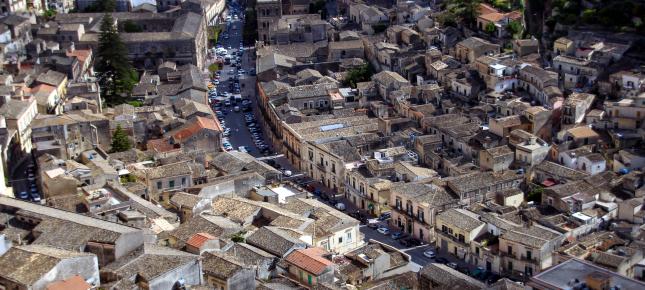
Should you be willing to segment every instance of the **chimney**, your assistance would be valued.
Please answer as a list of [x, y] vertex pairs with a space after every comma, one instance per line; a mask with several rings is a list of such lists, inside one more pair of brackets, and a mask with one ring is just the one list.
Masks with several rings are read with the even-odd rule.
[[528, 143], [530, 145], [535, 145], [536, 143], [536, 137], [530, 137]]

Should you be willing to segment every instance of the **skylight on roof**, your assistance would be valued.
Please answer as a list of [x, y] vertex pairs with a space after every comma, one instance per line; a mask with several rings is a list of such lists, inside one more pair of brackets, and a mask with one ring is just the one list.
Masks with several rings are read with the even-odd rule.
[[344, 128], [344, 124], [340, 123], [335, 123], [337, 124], [333, 124], [320, 126], [320, 131], [323, 132], [339, 129]]

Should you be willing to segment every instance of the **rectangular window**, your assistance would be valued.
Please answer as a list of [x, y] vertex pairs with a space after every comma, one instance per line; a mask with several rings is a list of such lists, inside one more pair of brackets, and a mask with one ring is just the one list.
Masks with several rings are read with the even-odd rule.
[[531, 260], [532, 258], [532, 253], [531, 251], [527, 251], [526, 256], [527, 260]]
[[182, 186], [186, 186], [186, 178], [184, 177], [182, 177], [181, 182]]
[[342, 236], [341, 238], [340, 236], [338, 239], [338, 244], [342, 244], [343, 240]]
[[174, 180], [170, 180], [168, 183], [169, 188], [174, 188], [175, 186], [175, 182]]
[[162, 187], [162, 183], [163, 182], [159, 181], [157, 183], [157, 189], [161, 189]]
[[512, 255], [513, 251], [512, 253], [512, 246], [508, 246], [507, 249], [507, 253]]

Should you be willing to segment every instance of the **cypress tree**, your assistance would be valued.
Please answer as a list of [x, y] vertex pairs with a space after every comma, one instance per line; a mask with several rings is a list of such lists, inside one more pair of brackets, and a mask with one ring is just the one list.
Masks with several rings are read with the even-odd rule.
[[137, 74], [130, 63], [127, 57], [127, 49], [120, 37], [111, 14], [106, 13], [103, 18], [101, 24], [101, 31], [99, 39], [97, 62], [95, 66], [99, 84], [107, 100], [107, 104], [118, 104], [123, 102], [122, 96], [130, 94], [137, 81]]
[[120, 125], [117, 125], [117, 127], [112, 137], [111, 150], [110, 150], [112, 153], [117, 152], [121, 152], [129, 150], [132, 146], [130, 141], [128, 137]]

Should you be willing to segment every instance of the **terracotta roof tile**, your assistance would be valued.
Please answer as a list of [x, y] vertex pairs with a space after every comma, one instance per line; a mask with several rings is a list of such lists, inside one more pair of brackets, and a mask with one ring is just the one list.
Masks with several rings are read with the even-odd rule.
[[215, 237], [207, 233], [198, 233], [194, 235], [186, 242], [186, 244], [196, 248], [201, 248], [207, 240], [212, 240], [216, 239]]
[[76, 275], [68, 279], [54, 282], [48, 284], [46, 290], [85, 290], [93, 288], [80, 276]]
[[293, 252], [287, 256], [286, 261], [300, 268], [305, 270], [310, 273], [317, 275], [322, 274], [327, 267], [328, 267], [334, 264], [322, 256], [326, 253], [324, 249], [315, 247], [307, 249], [297, 250]]
[[147, 143], [147, 149], [149, 150], [153, 150], [157, 152], [167, 152], [175, 150], [179, 150], [172, 144], [171, 144], [167, 138], [162, 138], [164, 139], [157, 139], [149, 140]]
[[507, 14], [496, 12], [492, 12], [494, 13], [489, 13], [480, 15], [479, 17], [485, 20], [493, 22], [497, 22], [503, 19], [506, 15]]
[[203, 129], [207, 129], [217, 131], [223, 131], [218, 121], [214, 120], [216, 119], [201, 117], [196, 117], [193, 122], [185, 126], [174, 134], [173, 138], [180, 142], [185, 139], [189, 138], [195, 134]]

